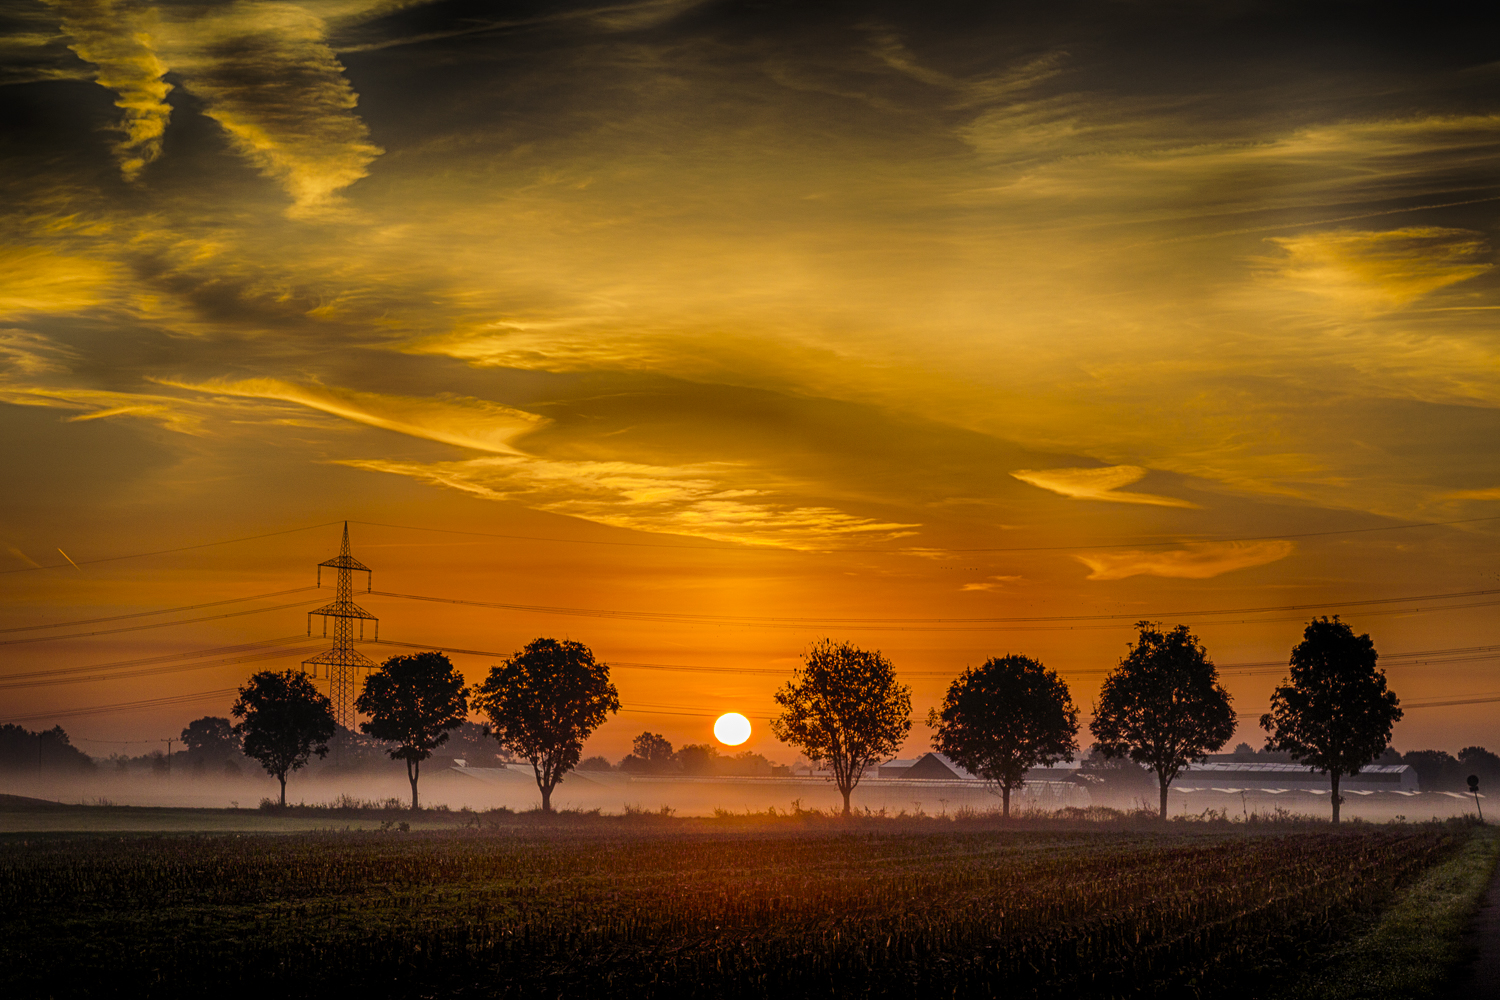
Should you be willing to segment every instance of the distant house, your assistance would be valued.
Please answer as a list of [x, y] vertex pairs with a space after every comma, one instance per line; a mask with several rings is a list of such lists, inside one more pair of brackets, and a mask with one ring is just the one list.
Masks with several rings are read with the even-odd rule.
[[[1247, 762], [1212, 761], [1188, 765], [1173, 783], [1173, 787], [1181, 791], [1196, 790], [1244, 791], [1255, 790], [1329, 790], [1330, 784], [1329, 775], [1300, 764]], [[1417, 774], [1408, 764], [1395, 765], [1368, 765], [1353, 776], [1344, 776], [1340, 782], [1340, 791], [1357, 793], [1387, 791], [1412, 793], [1419, 791]]]
[[937, 753], [929, 753], [910, 761], [893, 761], [880, 766], [878, 776], [882, 778], [895, 778], [911, 780], [947, 780], [978, 781], [977, 777], [944, 755]]
[[917, 760], [913, 759], [894, 759], [879, 765], [876, 771], [876, 776], [885, 779], [901, 777]]

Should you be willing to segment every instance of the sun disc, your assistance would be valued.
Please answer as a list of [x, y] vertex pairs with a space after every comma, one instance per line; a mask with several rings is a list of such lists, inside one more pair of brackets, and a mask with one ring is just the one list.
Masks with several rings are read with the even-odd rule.
[[743, 744], [751, 734], [751, 724], [746, 717], [738, 713], [726, 713], [718, 718], [714, 725], [714, 736], [722, 743], [732, 746]]

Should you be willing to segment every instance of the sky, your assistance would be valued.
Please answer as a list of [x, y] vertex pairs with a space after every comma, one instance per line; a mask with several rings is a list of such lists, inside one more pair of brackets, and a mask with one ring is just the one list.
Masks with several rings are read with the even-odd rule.
[[954, 3], [630, 2], [0, 0], [0, 629], [0, 720], [66, 728], [89, 753], [142, 752], [202, 714], [223, 714], [251, 671], [291, 667], [325, 641], [305, 636], [317, 563], [337, 553], [343, 522], [378, 591], [360, 598], [392, 646], [361, 646], [375, 661], [414, 648], [448, 648], [470, 681], [538, 635], [584, 641], [611, 669], [624, 706], [585, 750], [618, 759], [640, 731], [708, 743], [715, 715], [740, 710], [756, 725], [748, 747], [786, 763], [796, 756], [766, 732], [774, 692], [814, 641], [828, 637], [883, 651], [913, 690], [912, 754], [931, 748], [925, 715], [964, 667], [1022, 652], [1060, 671], [1085, 715], [1143, 619], [1191, 626], [1219, 667], [1242, 720], [1234, 742], [1263, 743], [1257, 722], [1309, 617], [1336, 613], [1373, 639], [1405, 712], [1396, 748], [1500, 747], [1500, 460], [1500, 272], [1500, 50], [1464, 11], [1346, 3]]

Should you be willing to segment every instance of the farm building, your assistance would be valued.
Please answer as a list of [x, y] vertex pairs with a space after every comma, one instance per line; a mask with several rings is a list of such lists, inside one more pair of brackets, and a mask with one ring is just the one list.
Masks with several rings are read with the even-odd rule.
[[[1238, 791], [1261, 790], [1327, 790], [1331, 784], [1328, 774], [1299, 764], [1213, 761], [1188, 765], [1174, 782], [1174, 788], [1181, 791], [1202, 790]], [[1344, 776], [1340, 782], [1340, 792], [1418, 792], [1419, 788], [1416, 772], [1408, 765], [1368, 765], [1355, 776]]]
[[976, 781], [980, 779], [960, 766], [944, 755], [937, 753], [927, 753], [921, 757], [909, 760], [894, 760], [879, 766], [878, 777], [885, 779], [892, 778], [912, 780], [957, 780]]

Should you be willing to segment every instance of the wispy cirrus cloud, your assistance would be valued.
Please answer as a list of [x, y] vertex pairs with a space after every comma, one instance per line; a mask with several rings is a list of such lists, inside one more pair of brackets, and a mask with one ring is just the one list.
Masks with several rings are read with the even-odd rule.
[[223, 127], [234, 149], [275, 181], [293, 198], [292, 215], [307, 215], [334, 206], [338, 193], [367, 174], [369, 166], [383, 151], [370, 141], [368, 128], [354, 112], [358, 99], [328, 41], [325, 21], [301, 7], [255, 0], [239, 0], [220, 13], [173, 26], [173, 67], [181, 69], [187, 89], [207, 102], [205, 113]]
[[0, 247], [0, 318], [39, 314], [78, 312], [98, 304], [116, 276], [116, 269], [107, 263], [36, 247], [22, 246]]
[[513, 500], [534, 508], [636, 530], [683, 534], [724, 541], [797, 548], [816, 548], [838, 538], [884, 540], [907, 536], [919, 525], [858, 516], [824, 505], [795, 502], [784, 490], [745, 485], [756, 476], [731, 462], [671, 466], [622, 461], [562, 460], [521, 451], [517, 441], [548, 424], [547, 418], [488, 401], [464, 397], [411, 398], [265, 378], [244, 380], [159, 380], [162, 384], [213, 397], [250, 398], [293, 403], [360, 424], [488, 454], [482, 457], [443, 462], [414, 462], [379, 459], [344, 459], [337, 464], [410, 478], [492, 500]]
[[1021, 581], [1023, 577], [1016, 575], [992, 575], [982, 581], [965, 583], [958, 588], [962, 592], [992, 592], [1004, 589], [1006, 584]]
[[123, 177], [130, 182], [138, 179], [147, 165], [159, 158], [171, 110], [165, 99], [173, 87], [162, 79], [169, 67], [158, 55], [155, 33], [156, 10], [148, 5], [127, 0], [43, 0], [61, 14], [63, 31], [70, 37], [69, 47], [83, 60], [95, 66], [95, 82], [115, 92], [117, 105], [124, 113], [118, 130], [123, 134], [114, 147]]
[[1147, 472], [1145, 468], [1129, 465], [1094, 468], [1067, 468], [1044, 470], [1017, 470], [1011, 473], [1013, 477], [1029, 484], [1074, 499], [1092, 500], [1171, 507], [1195, 508], [1199, 505], [1181, 499], [1150, 494], [1119, 491], [1118, 487], [1128, 485], [1143, 478]]
[[513, 500], [533, 508], [638, 531], [679, 534], [721, 541], [815, 551], [839, 540], [883, 541], [910, 535], [919, 525], [860, 517], [828, 506], [799, 504], [779, 491], [736, 487], [733, 467], [708, 465], [672, 467], [623, 462], [561, 461], [528, 456], [506, 457], [495, 456], [456, 462], [418, 463], [377, 460], [343, 460], [340, 465], [399, 475], [494, 500]]
[[1286, 558], [1296, 548], [1292, 542], [1280, 539], [1248, 542], [1194, 543], [1179, 549], [1160, 551], [1106, 551], [1076, 554], [1075, 558], [1090, 569], [1089, 580], [1117, 580], [1139, 575], [1189, 579], [1207, 579], [1237, 570], [1265, 565]]
[[459, 447], [500, 454], [519, 455], [512, 442], [548, 423], [546, 418], [497, 403], [464, 397], [442, 396], [431, 398], [400, 397], [318, 385], [301, 384], [274, 378], [238, 380], [213, 380], [202, 382], [160, 379], [160, 383], [201, 393], [291, 402], [355, 422]]
[[1480, 276], [1494, 267], [1486, 259], [1489, 247], [1481, 232], [1433, 226], [1418, 226], [1379, 231], [1341, 229], [1269, 239], [1287, 254], [1284, 259], [1270, 263], [1267, 279], [1278, 285], [1311, 294], [1366, 312], [1383, 312], [1405, 306], [1442, 288]]

